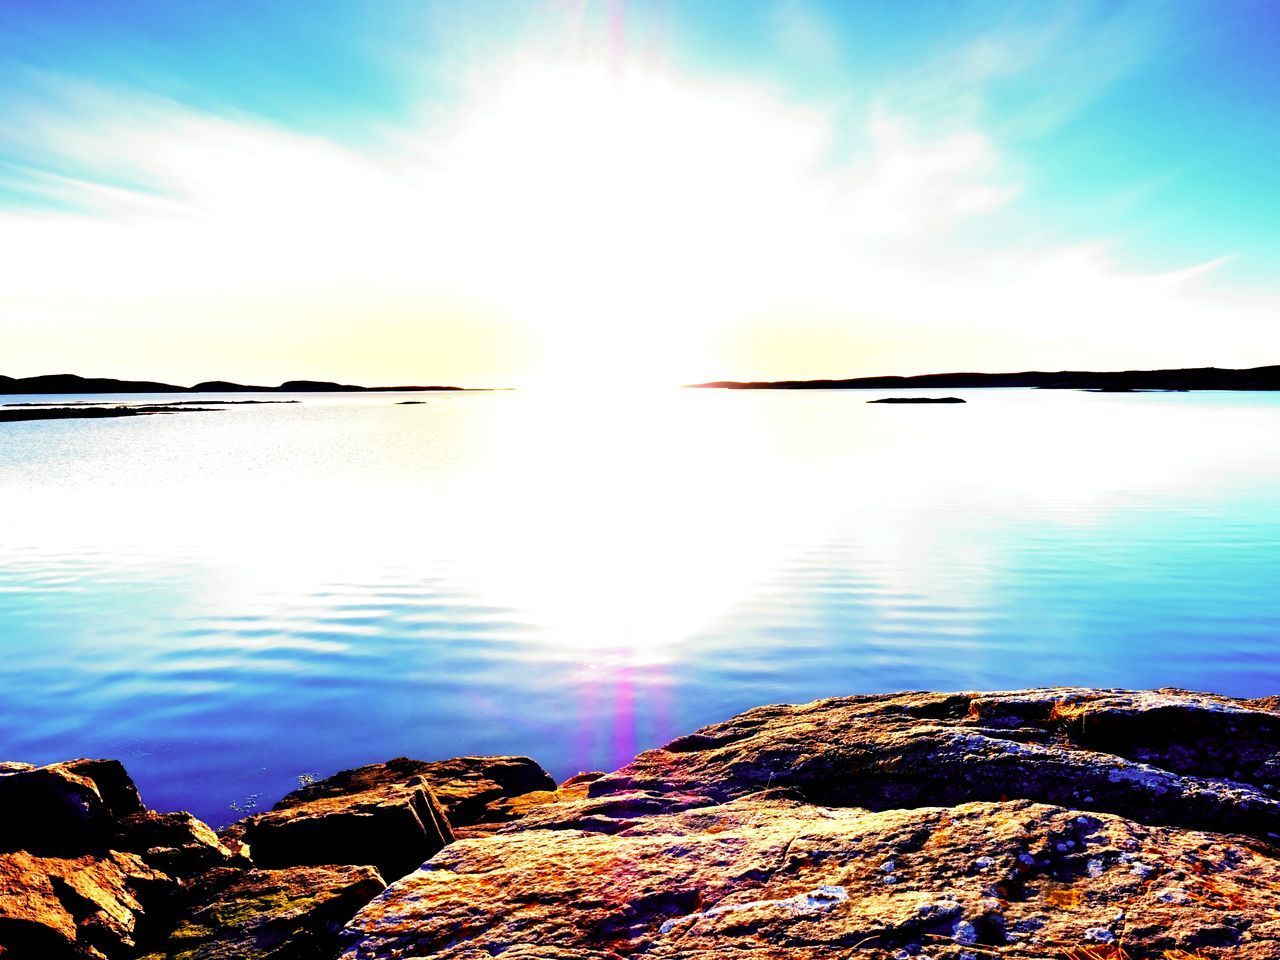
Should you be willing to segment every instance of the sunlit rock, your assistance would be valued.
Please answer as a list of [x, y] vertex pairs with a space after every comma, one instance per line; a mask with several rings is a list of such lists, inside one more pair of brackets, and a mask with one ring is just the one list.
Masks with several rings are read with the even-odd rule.
[[0, 956], [10, 960], [59, 960], [64, 957], [116, 960], [133, 956], [144, 940], [164, 936], [185, 899], [187, 881], [210, 867], [236, 861], [208, 826], [186, 813], [159, 814], [146, 808], [123, 766], [116, 761], [81, 759], [39, 767], [17, 763], [0, 764], [0, 862]]
[[770, 787], [788, 786], [813, 803], [883, 809], [1018, 798], [1125, 815], [1140, 821], [1246, 833], [1264, 838], [1280, 831], [1280, 803], [1268, 795], [1269, 761], [1280, 749], [1280, 715], [1247, 702], [1173, 690], [1134, 692], [1059, 688], [1003, 694], [906, 694], [836, 698], [807, 704], [760, 707], [640, 755], [630, 765], [591, 784], [591, 796], [633, 792], [702, 793], [720, 802]]
[[489, 838], [460, 841], [384, 892], [356, 916], [344, 935], [344, 960], [426, 956], [457, 959], [489, 955], [581, 958], [605, 956], [818, 958], [843, 949], [870, 960], [919, 955], [956, 960], [975, 948], [981, 956], [1058, 957], [1068, 946], [1121, 939], [1137, 957], [1160, 956], [1165, 949], [1236, 948], [1223, 956], [1280, 957], [1280, 922], [1273, 908], [1280, 867], [1272, 853], [1238, 839], [1021, 801], [878, 811], [821, 807], [765, 794], [700, 809], [626, 819], [615, 830], [535, 829], [524, 823]]
[[45, 857], [22, 851], [0, 853], [0, 956], [14, 960], [107, 960], [132, 956], [149, 923], [161, 931], [171, 916], [179, 888], [173, 879], [150, 867], [134, 854], [114, 852], [66, 857]]
[[622, 770], [587, 781], [586, 792], [542, 803], [491, 836], [459, 841], [380, 895], [354, 918], [344, 935], [344, 960], [423, 956], [470, 960], [497, 955], [525, 960], [593, 960], [625, 956], [793, 958], [849, 957], [967, 960], [980, 957], [1061, 958], [1080, 947], [1123, 947], [1134, 960], [1164, 960], [1166, 951], [1186, 951], [1195, 957], [1280, 959], [1280, 862], [1273, 842], [1278, 810], [1267, 792], [1280, 744], [1274, 705], [1177, 691], [1130, 692], [1060, 688], [993, 694], [909, 694], [840, 698], [803, 705], [761, 707], [643, 754]]
[[243, 851], [233, 849], [222, 841], [208, 825], [187, 812], [159, 813], [149, 809], [121, 818], [117, 826], [113, 846], [136, 853], [148, 864], [176, 877], [192, 877], [214, 867], [247, 860]]

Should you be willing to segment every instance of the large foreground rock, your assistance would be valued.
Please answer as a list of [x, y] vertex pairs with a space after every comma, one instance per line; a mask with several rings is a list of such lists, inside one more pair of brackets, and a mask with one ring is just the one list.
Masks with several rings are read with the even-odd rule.
[[872, 812], [821, 807], [764, 794], [706, 808], [626, 819], [615, 832], [521, 828], [483, 839], [460, 841], [374, 900], [348, 927], [345, 960], [434, 956], [473, 960], [527, 947], [530, 956], [582, 960], [630, 956], [791, 958], [848, 957], [1060, 957], [1069, 946], [1123, 942], [1135, 957], [1160, 956], [1165, 950], [1234, 947], [1229, 955], [1268, 960], [1280, 957], [1280, 865], [1271, 852], [1234, 839], [1020, 801]]
[[40, 767], [19, 763], [0, 763], [0, 958], [7, 960], [125, 960], [143, 953], [152, 960], [327, 960], [337, 953], [336, 935], [346, 921], [385, 886], [381, 870], [394, 878], [409, 872], [454, 839], [452, 822], [476, 834], [491, 832], [537, 808], [584, 797], [589, 776], [561, 789], [533, 761], [518, 757], [465, 757], [431, 763], [401, 759], [344, 772], [290, 794], [271, 812], [236, 825], [225, 840], [189, 813], [160, 813], [146, 808], [123, 767], [114, 760], [77, 760]]
[[354, 918], [344, 936], [344, 960], [437, 956], [459, 960], [617, 960], [622, 957], [912, 958], [1059, 960], [1079, 948], [1124, 948], [1133, 960], [1191, 956], [1280, 960], [1280, 862], [1274, 842], [1280, 825], [1280, 720], [1271, 701], [1249, 702], [1179, 691], [1129, 692], [1061, 688], [1000, 694], [900, 694], [758, 708], [641, 755], [623, 770], [585, 782], [586, 797], [563, 792], [492, 836], [458, 841], [382, 894]]

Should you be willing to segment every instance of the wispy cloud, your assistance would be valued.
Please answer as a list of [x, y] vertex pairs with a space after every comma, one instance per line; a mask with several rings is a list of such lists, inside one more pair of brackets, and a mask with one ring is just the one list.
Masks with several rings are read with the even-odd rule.
[[[949, 108], [926, 92], [913, 99], [887, 94], [856, 115], [845, 104], [797, 103], [772, 86], [675, 68], [579, 43], [571, 54], [562, 45], [475, 60], [450, 105], [359, 149], [245, 116], [215, 115], [141, 92], [39, 76], [0, 142], [20, 163], [0, 175], [50, 205], [0, 212], [0, 315], [23, 343], [21, 374], [71, 365], [109, 373], [182, 377], [316, 375], [399, 381], [433, 379], [497, 382], [603, 373], [679, 381], [717, 375], [800, 376], [964, 366], [1123, 365], [1174, 362], [1248, 362], [1247, 337], [1268, 337], [1263, 306], [1219, 299], [1201, 283], [1218, 261], [1154, 275], [1128, 269], [1101, 241], [1035, 245], [998, 229], [1023, 188], [1016, 149], [974, 109]], [[962, 99], [1042, 53], [1030, 42], [962, 56]], [[792, 27], [803, 40], [802, 8], [795, 7]]]
[[1003, 140], [1034, 138], [1066, 124], [1123, 78], [1140, 70], [1157, 52], [1165, 51], [1178, 28], [1176, 14], [1160, 4], [1081, 4], [1017, 5], [1006, 9], [994, 19], [971, 26], [967, 35], [952, 37], [917, 66], [891, 78], [879, 95], [886, 109], [909, 114], [931, 125], [981, 124]]

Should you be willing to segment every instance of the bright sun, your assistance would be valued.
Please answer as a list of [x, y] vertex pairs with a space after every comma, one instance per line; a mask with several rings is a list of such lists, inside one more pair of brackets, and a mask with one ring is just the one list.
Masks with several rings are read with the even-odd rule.
[[[520, 65], [484, 86], [450, 137], [443, 161], [454, 192], [449, 202], [470, 207], [472, 232], [458, 241], [472, 248], [503, 311], [531, 330], [538, 354], [530, 381], [544, 384], [566, 380], [614, 385], [675, 384], [703, 376], [714, 367], [710, 353], [718, 330], [757, 304], [743, 301], [744, 276], [758, 294], [762, 270], [785, 270], [787, 233], [812, 229], [813, 197], [807, 195], [808, 169], [823, 148], [812, 123], [751, 89], [714, 87], [642, 68], [615, 69], [602, 62]], [[761, 231], [762, 212], [770, 230]]]

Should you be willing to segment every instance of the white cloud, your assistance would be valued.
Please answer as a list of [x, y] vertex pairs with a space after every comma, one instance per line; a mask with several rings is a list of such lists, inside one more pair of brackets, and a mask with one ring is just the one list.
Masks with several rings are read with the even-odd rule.
[[960, 366], [1101, 365], [1244, 360], [1215, 337], [1228, 327], [1271, 338], [1255, 306], [1229, 306], [1198, 291], [1198, 269], [1146, 277], [1088, 248], [1036, 249], [975, 241], [976, 227], [1019, 195], [1011, 160], [977, 124], [926, 125], [881, 105], [862, 117], [864, 149], [841, 155], [843, 112], [791, 103], [770, 88], [579, 55], [488, 64], [448, 113], [362, 151], [253, 120], [212, 115], [147, 95], [52, 81], [6, 133], [9, 149], [39, 149], [44, 170], [27, 183], [76, 211], [0, 213], [0, 319], [11, 334], [10, 374], [74, 367], [90, 372], [141, 376], [278, 378], [308, 375], [390, 381], [441, 379], [500, 382], [602, 371], [611, 378], [687, 379], [718, 375], [800, 376]]

